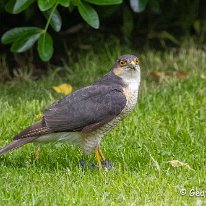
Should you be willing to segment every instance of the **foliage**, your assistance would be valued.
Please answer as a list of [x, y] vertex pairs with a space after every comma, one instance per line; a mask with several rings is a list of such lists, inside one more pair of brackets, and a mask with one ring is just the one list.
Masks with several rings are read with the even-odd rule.
[[5, 7], [6, 11], [12, 14], [18, 14], [27, 9], [32, 4], [37, 3], [39, 9], [47, 20], [47, 22], [44, 28], [36, 27], [22, 27], [14, 28], [8, 31], [3, 35], [1, 39], [2, 43], [7, 44], [11, 44], [11, 52], [23, 52], [29, 49], [38, 41], [38, 53], [40, 58], [44, 61], [48, 61], [52, 57], [53, 53], [53, 41], [51, 36], [47, 31], [50, 24], [55, 32], [59, 32], [61, 30], [62, 22], [60, 13], [58, 11], [58, 7], [63, 7], [70, 8], [77, 7], [80, 14], [85, 21], [91, 26], [96, 29], [100, 28], [99, 27], [99, 17], [96, 11], [90, 4], [99, 5], [99, 6], [106, 5], [113, 5], [122, 3], [122, 0], [46, 0], [48, 1], [42, 0], [9, 0]]
[[[52, 56], [54, 52], [53, 44], [60, 41], [62, 33], [70, 27], [80, 23], [78, 22], [82, 20], [77, 18], [81, 16], [84, 21], [93, 28], [98, 29], [100, 25], [100, 17], [101, 22], [104, 26], [100, 32], [105, 31], [106, 35], [112, 33], [124, 39], [127, 44], [131, 43], [132, 46], [142, 46], [142, 44], [149, 42], [154, 43], [155, 47], [159, 47], [159, 41], [161, 47], [165, 48], [167, 44], [176, 46], [180, 46], [181, 37], [187, 37], [193, 35], [201, 47], [205, 40], [206, 25], [205, 4], [203, 0], [191, 2], [187, 0], [178, 1], [174, 0], [169, 1], [163, 0], [74, 0], [8, 0], [10, 1], [2, 0], [0, 3], [0, 10], [3, 14], [4, 9], [9, 13], [7, 17], [11, 14], [17, 15], [17, 19], [8, 26], [1, 23], [2, 31], [10, 30], [3, 34], [1, 39], [3, 44], [11, 44], [11, 52], [23, 52], [27, 50], [37, 43], [37, 50], [41, 60], [48, 61]], [[88, 39], [88, 33], [82, 35], [82, 39]], [[15, 24], [22, 27], [13, 28]], [[55, 35], [55, 32], [59, 32], [59, 36]], [[44, 26], [44, 19], [46, 22]], [[38, 18], [33, 18], [35, 16]]]
[[[186, 0], [179, 1], [173, 0], [169, 1], [163, 0], [130, 0], [131, 11], [124, 13], [124, 19], [130, 19], [130, 21], [124, 21], [123, 25], [125, 38], [129, 38], [131, 35], [132, 31], [138, 31], [139, 36], [142, 38], [151, 40], [159, 40], [162, 46], [165, 47], [165, 42], [170, 42], [176, 46], [180, 46], [180, 38], [182, 37], [186, 38], [193, 35], [199, 39], [200, 33], [195, 27], [197, 21], [199, 23], [196, 25], [204, 25], [206, 15], [204, 11], [205, 5], [204, 0], [190, 2]], [[130, 26], [132, 20], [134, 25], [130, 30], [131, 32], [125, 31], [129, 24]], [[205, 27], [201, 27], [201, 31], [205, 31]], [[203, 43], [204, 39], [202, 37], [200, 42]], [[203, 35], [200, 36], [203, 37]]]
[[[130, 4], [133, 11], [138, 13], [144, 11], [148, 3], [149, 4], [153, 7], [151, 8], [157, 11], [159, 10], [159, 2], [158, 0], [154, 1], [156, 0], [130, 0]], [[156, 3], [155, 5], [153, 4]]]

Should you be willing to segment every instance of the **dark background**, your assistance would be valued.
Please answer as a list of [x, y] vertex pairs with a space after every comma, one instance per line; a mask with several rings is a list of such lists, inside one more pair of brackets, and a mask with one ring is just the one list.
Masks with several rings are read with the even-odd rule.
[[[61, 65], [62, 58], [66, 55], [66, 48], [70, 49], [76, 53], [80, 50], [84, 50], [94, 49], [110, 39], [115, 38], [123, 44], [126, 44], [135, 49], [141, 49], [145, 47], [150, 47], [159, 50], [167, 49], [173, 47], [178, 48], [185, 42], [192, 38], [198, 47], [205, 49], [206, 15], [206, 2], [202, 0], [198, 1], [180, 0], [182, 1], [174, 0], [169, 1], [163, 0], [149, 0], [142, 12], [136, 13], [132, 8], [128, 0], [119, 5], [101, 6], [92, 5], [97, 12], [100, 18], [100, 28], [96, 30], [89, 26], [81, 17], [76, 7], [71, 9], [62, 7], [57, 7], [62, 17], [62, 27], [60, 32], [56, 32], [49, 28], [48, 32], [52, 35], [54, 42], [54, 47], [55, 51], [53, 56], [49, 63], [55, 65]], [[44, 27], [46, 22], [45, 18], [39, 10], [36, 1], [24, 11], [19, 14], [11, 14], [5, 11], [6, 0], [1, 0], [0, 5], [0, 36], [8, 30], [15, 27], [28, 26], [33, 26]], [[5, 55], [11, 75], [16, 66], [30, 62], [43, 71], [47, 68], [48, 63], [42, 62], [38, 57], [36, 49], [34, 48], [27, 52], [20, 54], [12, 54], [10, 51], [10, 45], [4, 45], [0, 42], [0, 55]]]

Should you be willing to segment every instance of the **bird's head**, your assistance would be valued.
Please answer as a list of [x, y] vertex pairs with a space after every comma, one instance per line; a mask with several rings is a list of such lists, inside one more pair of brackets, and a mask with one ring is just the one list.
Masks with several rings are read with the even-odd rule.
[[123, 79], [135, 79], [140, 77], [140, 71], [139, 60], [136, 56], [132, 55], [122, 55], [116, 62], [114, 66], [113, 65], [113, 70], [114, 74], [122, 78]]

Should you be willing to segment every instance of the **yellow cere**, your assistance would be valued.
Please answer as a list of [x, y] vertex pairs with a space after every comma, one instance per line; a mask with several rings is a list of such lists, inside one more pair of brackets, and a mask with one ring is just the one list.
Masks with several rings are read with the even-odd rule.
[[67, 95], [71, 93], [72, 91], [72, 86], [69, 84], [65, 84], [67, 83], [56, 86], [51, 87], [58, 93], [64, 93], [62, 94]]
[[139, 64], [140, 63], [138, 58], [137, 60], [136, 58], [136, 64]]

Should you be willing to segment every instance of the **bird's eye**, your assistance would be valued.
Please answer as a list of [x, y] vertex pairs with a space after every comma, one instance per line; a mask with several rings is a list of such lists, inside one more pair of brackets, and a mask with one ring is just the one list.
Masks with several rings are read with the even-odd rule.
[[121, 68], [122, 67], [126, 65], [126, 61], [124, 60], [120, 60], [119, 65], [120, 63]]
[[136, 59], [136, 64], [139, 64], [140, 63], [139, 59]]

